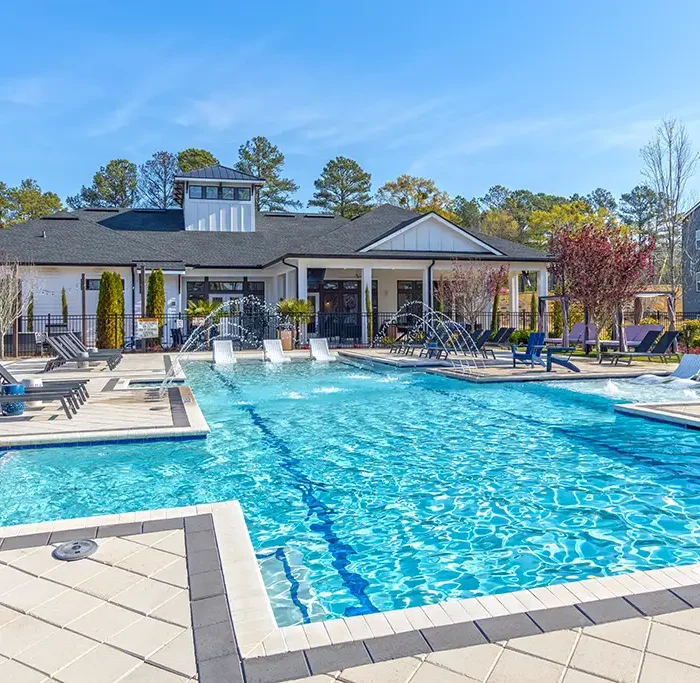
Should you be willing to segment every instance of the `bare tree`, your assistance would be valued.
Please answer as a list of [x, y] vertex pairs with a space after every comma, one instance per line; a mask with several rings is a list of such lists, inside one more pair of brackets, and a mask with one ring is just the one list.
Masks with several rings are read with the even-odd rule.
[[691, 141], [684, 125], [675, 119], [664, 119], [658, 127], [655, 136], [640, 152], [644, 165], [642, 173], [658, 197], [657, 240], [661, 253], [659, 268], [659, 281], [669, 285], [674, 299], [674, 308], [682, 280], [683, 240], [683, 222], [689, 199], [686, 192], [687, 181], [694, 175], [698, 160], [698, 154], [693, 151]]
[[507, 266], [496, 268], [480, 266], [470, 262], [463, 264], [454, 261], [450, 273], [444, 282], [445, 298], [451, 305], [453, 312], [463, 318], [465, 322], [475, 328], [479, 317], [484, 313], [491, 302], [496, 291], [507, 276]]
[[178, 171], [178, 161], [176, 156], [166, 151], [162, 151], [152, 154], [154, 155], [139, 167], [138, 178], [138, 189], [140, 201], [145, 207], [153, 208], [166, 209], [176, 205], [173, 195], [174, 181]]
[[38, 284], [36, 272], [31, 266], [12, 259], [3, 254], [0, 257], [0, 358], [4, 357], [4, 340], [5, 336], [20, 317], [26, 313], [31, 295]]

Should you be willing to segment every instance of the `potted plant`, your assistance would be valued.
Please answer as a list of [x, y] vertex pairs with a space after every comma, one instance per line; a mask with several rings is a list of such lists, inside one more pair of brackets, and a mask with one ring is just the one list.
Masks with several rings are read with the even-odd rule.
[[311, 302], [294, 298], [288, 298], [279, 302], [277, 306], [282, 320], [279, 330], [280, 338], [282, 342], [283, 349], [289, 351], [294, 347], [292, 335], [294, 332], [294, 342], [298, 342], [300, 335], [300, 324], [307, 324], [311, 321], [313, 314], [313, 310]]

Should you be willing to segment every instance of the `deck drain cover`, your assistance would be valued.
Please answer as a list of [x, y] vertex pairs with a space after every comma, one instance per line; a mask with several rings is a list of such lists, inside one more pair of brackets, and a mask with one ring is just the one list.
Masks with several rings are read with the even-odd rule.
[[53, 551], [53, 555], [57, 560], [72, 561], [86, 558], [95, 553], [99, 546], [93, 540], [78, 540], [65, 543], [58, 547]]

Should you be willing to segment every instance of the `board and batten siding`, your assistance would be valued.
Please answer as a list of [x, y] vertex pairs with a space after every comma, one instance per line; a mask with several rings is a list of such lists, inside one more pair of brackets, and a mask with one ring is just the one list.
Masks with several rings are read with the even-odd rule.
[[248, 202], [186, 199], [184, 209], [185, 229], [189, 231], [218, 232], [251, 232], [255, 231], [254, 218], [254, 206], [252, 201]]
[[486, 249], [466, 235], [437, 221], [428, 219], [378, 244], [371, 250], [396, 251], [450, 252], [455, 253], [489, 253]]

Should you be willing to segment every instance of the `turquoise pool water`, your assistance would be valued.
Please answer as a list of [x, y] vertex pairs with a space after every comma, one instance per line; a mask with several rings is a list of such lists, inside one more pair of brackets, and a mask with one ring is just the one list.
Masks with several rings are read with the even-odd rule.
[[235, 499], [241, 502], [279, 623], [285, 625], [332, 616], [357, 614], [649, 568], [700, 561], [700, 433], [615, 414], [606, 382], [577, 382], [566, 385], [476, 385], [426, 374], [296, 362], [279, 367], [245, 362], [224, 371], [194, 362], [185, 370], [212, 430], [208, 440], [52, 448], [7, 452], [0, 459], [0, 523], [6, 524]]

